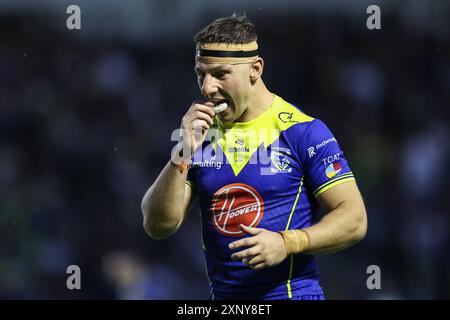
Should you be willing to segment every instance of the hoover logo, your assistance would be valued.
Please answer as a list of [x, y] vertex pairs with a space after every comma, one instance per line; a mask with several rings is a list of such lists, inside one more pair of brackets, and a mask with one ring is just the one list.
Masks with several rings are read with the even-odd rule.
[[235, 183], [224, 186], [214, 194], [210, 210], [212, 215], [212, 222], [217, 231], [226, 236], [240, 236], [244, 234], [239, 227], [240, 224], [251, 227], [256, 227], [262, 219], [264, 212], [264, 203], [260, 194], [253, 188], [247, 184], [239, 183]]

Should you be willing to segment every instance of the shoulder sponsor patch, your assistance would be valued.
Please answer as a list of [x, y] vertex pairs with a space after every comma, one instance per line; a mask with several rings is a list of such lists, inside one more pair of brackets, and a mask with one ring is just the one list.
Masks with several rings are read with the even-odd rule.
[[278, 118], [284, 123], [297, 123], [300, 122], [294, 119], [293, 121], [293, 112], [281, 112], [278, 114]]
[[339, 160], [327, 166], [325, 171], [328, 178], [332, 178], [336, 176], [342, 170], [342, 166]]
[[335, 154], [331, 156], [325, 157], [327, 158], [322, 159], [323, 164], [326, 166], [327, 164], [331, 164], [337, 161], [339, 161], [341, 154], [342, 153], [339, 153]]

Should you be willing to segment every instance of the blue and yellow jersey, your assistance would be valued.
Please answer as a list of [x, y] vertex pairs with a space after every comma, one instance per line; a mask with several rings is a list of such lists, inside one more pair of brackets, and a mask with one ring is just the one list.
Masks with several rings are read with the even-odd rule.
[[205, 256], [212, 294], [215, 298], [286, 299], [301, 295], [322, 294], [317, 267], [314, 256], [305, 254], [291, 255], [278, 266], [256, 271], [238, 261], [231, 260], [231, 254], [235, 252], [228, 248], [229, 243], [246, 236], [240, 231], [239, 224], [271, 230], [276, 232], [291, 229], [301, 229], [312, 225], [317, 211], [316, 197], [334, 186], [354, 179], [343, 153], [333, 135], [323, 122], [305, 114], [295, 106], [276, 96], [272, 106], [256, 118], [246, 123], [222, 123], [216, 118], [203, 145], [194, 154], [187, 182], [198, 195], [201, 209], [202, 235]]

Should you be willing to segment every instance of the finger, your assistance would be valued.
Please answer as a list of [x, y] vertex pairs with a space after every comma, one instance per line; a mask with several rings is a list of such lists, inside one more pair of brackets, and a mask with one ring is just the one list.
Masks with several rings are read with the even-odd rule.
[[249, 258], [245, 258], [246, 260], [246, 264], [248, 264], [250, 266], [255, 266], [261, 263], [265, 262], [265, 261], [264, 257], [260, 254], [258, 254], [253, 257]]
[[250, 268], [257, 271], [260, 270], [261, 270], [267, 267], [265, 263], [263, 262], [261, 263], [260, 263], [256, 265], [250, 265]]
[[256, 235], [264, 231], [266, 229], [260, 228], [255, 228], [246, 226], [242, 224], [241, 223], [240, 227], [242, 231], [248, 234], [252, 235]]
[[209, 113], [206, 113], [202, 111], [195, 111], [193, 115], [196, 119], [199, 119], [207, 121], [211, 126], [213, 123], [213, 117], [211, 117]]
[[185, 119], [185, 123], [189, 123], [196, 120], [203, 120], [207, 122], [211, 125], [213, 124], [213, 118], [209, 113], [199, 110], [195, 110], [197, 111], [193, 111], [188, 114]]
[[207, 101], [197, 101], [199, 102], [195, 102], [194, 105], [193, 110], [195, 111], [199, 111], [204, 112], [213, 117], [215, 116], [215, 112], [214, 112], [213, 108], [215, 105], [214, 103]]
[[242, 247], [248, 247], [253, 246], [257, 244], [257, 239], [253, 238], [254, 237], [250, 237], [248, 238], [244, 238], [233, 242], [228, 245], [229, 249], [236, 249]]
[[249, 265], [249, 260], [253, 258], [254, 257], [246, 257], [248, 258], [243, 258], [241, 261], [243, 264], [248, 266], [251, 267], [250, 263]]
[[256, 246], [236, 253], [234, 253], [231, 256], [232, 261], [233, 260], [241, 260], [245, 258], [251, 258], [254, 256], [259, 254], [260, 252], [260, 251], [259, 247]]
[[205, 120], [202, 120], [198, 119], [193, 121], [193, 130], [198, 132], [201, 133], [202, 131], [201, 129], [209, 130], [210, 126]]

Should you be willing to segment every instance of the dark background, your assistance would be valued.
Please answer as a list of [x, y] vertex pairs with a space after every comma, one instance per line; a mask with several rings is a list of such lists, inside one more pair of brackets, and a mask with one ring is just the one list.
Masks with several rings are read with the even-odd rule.
[[[193, 100], [200, 96], [193, 70], [193, 35], [203, 26], [218, 17], [245, 12], [257, 27], [261, 54], [265, 61], [264, 80], [271, 91], [302, 107], [305, 112], [324, 121], [336, 135], [355, 175], [367, 206], [369, 227], [366, 239], [346, 251], [318, 257], [322, 284], [328, 299], [446, 299], [450, 298], [449, 191], [450, 25], [450, 1], [302, 1], [298, 0], [148, 1], [62, 1], [0, 0], [0, 299], [105, 299], [204, 299], [208, 297], [208, 287], [201, 247], [199, 211], [193, 210], [179, 232], [167, 240], [154, 241], [143, 231], [140, 207], [142, 196], [168, 160], [174, 143], [169, 138]], [[82, 290], [68, 290], [66, 286], [66, 267], [73, 264], [81, 266]], [[81, 7], [81, 30], [68, 30], [66, 7], [75, 3]], [[381, 30], [368, 30], [366, 9], [371, 3], [381, 7]], [[381, 290], [368, 290], [366, 268], [377, 264], [381, 269]]]

